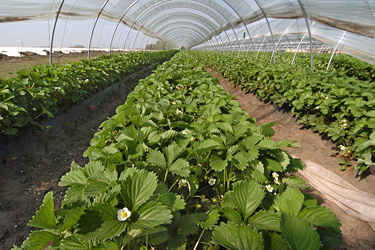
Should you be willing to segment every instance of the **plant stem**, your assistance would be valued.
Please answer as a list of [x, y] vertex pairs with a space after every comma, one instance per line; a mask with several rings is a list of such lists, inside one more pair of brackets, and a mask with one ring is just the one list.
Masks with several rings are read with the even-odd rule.
[[168, 173], [167, 169], [164, 177], [164, 182], [165, 184], [167, 177]]
[[[203, 188], [197, 190], [196, 193], [198, 193], [198, 192], [206, 189], [212, 186], [207, 186]], [[199, 196], [198, 195], [198, 197], [199, 197]]]
[[196, 250], [197, 246], [198, 247], [201, 237], [202, 239], [203, 234], [205, 231], [205, 229], [203, 229], [198, 239], [198, 240], [195, 245], [193, 249], [194, 250]]
[[226, 181], [227, 177], [226, 172], [226, 168], [224, 168], [224, 174], [223, 172], [224, 182], [224, 193], [226, 193]]
[[177, 179], [169, 189], [169, 193], [171, 191], [174, 186], [180, 179]]

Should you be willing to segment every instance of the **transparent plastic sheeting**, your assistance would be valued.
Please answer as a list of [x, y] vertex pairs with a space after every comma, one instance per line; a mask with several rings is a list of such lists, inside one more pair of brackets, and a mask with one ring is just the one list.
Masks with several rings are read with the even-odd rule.
[[[0, 22], [6, 22], [26, 20], [54, 20], [59, 13], [59, 18], [80, 19], [94, 19], [98, 17], [111, 21], [117, 24], [124, 24], [149, 36], [169, 43], [171, 47], [178, 48], [182, 46], [189, 48], [198, 45], [220, 43], [234, 49], [255, 49], [261, 47], [276, 47], [276, 43], [282, 47], [300, 43], [299, 38], [311, 39], [306, 35], [307, 31], [305, 17], [309, 20], [311, 27], [314, 47], [323, 43], [371, 63], [375, 65], [375, 54], [373, 49], [375, 42], [375, 0], [228, 0], [37, 0], [0, 0]], [[305, 40], [300, 44], [304, 46]], [[299, 28], [294, 28], [297, 23]], [[114, 25], [114, 33], [117, 29]]]
[[[310, 49], [308, 32], [305, 23], [304, 19], [270, 19], [269, 22], [273, 33], [274, 39], [272, 40], [268, 26], [263, 20], [247, 25], [247, 29], [250, 33], [250, 39], [245, 28], [236, 29], [237, 37], [242, 37], [245, 35], [245, 42], [241, 38], [237, 44], [234, 38], [235, 36], [229, 31], [231, 39], [225, 43], [227, 50], [237, 50], [273, 51], [275, 45], [276, 51], [284, 51], [288, 49], [295, 50], [300, 43], [300, 49], [306, 51]], [[322, 49], [324, 44], [330, 48], [353, 56], [369, 63], [375, 64], [375, 39], [363, 36], [346, 31], [326, 26], [319, 23], [309, 21], [313, 40], [314, 51], [318, 52]], [[215, 50], [222, 45], [215, 43], [212, 39], [192, 48], [194, 49], [209, 50]]]
[[349, 215], [368, 223], [371, 228], [375, 231], [375, 195], [360, 190], [352, 185], [341, 177], [328, 170], [324, 167], [314, 162], [308, 160], [304, 160], [307, 166], [305, 170], [300, 170], [299, 173], [308, 180], [309, 184], [322, 194], [329, 200], [333, 202]]

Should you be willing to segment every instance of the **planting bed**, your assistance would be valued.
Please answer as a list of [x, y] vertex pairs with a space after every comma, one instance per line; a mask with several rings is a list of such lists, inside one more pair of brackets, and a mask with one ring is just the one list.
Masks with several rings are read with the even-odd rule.
[[0, 165], [0, 241], [1, 249], [10, 249], [15, 244], [19, 246], [25, 240], [31, 229], [27, 224], [41, 204], [44, 196], [49, 191], [54, 191], [58, 207], [64, 195], [66, 188], [59, 187], [57, 184], [63, 174], [70, 170], [70, 165], [73, 160], [80, 164], [85, 164], [88, 160], [82, 156], [94, 134], [97, 130], [100, 124], [115, 113], [116, 107], [125, 102], [127, 96], [134, 88], [138, 84], [138, 80], [143, 78], [152, 72], [152, 68], [138, 72], [133, 78], [125, 82], [115, 91], [108, 96], [97, 106], [89, 106], [85, 110], [76, 120], [65, 123], [62, 130], [55, 136], [45, 134], [40, 131], [34, 131], [39, 140], [44, 145], [39, 150], [39, 155], [35, 155], [34, 158], [27, 155], [14, 156], [9, 154]]
[[[105, 132], [95, 135], [95, 139], [91, 140], [91, 148], [84, 153], [89, 156], [91, 160], [91, 165], [87, 165], [84, 171], [85, 175], [94, 175], [96, 171], [103, 171], [102, 173], [108, 175], [102, 179], [95, 177], [91, 177], [85, 183], [85, 187], [84, 192], [79, 195], [75, 192], [79, 187], [78, 183], [83, 183], [80, 174], [82, 170], [75, 164], [72, 165], [72, 170], [69, 174], [65, 176], [60, 184], [70, 186], [70, 193], [65, 200], [65, 205], [72, 204], [74, 207], [78, 205], [70, 202], [75, 201], [85, 201], [83, 194], [93, 198], [88, 198], [85, 210], [86, 215], [82, 215], [82, 225], [77, 226], [81, 229], [89, 233], [83, 237], [95, 239], [107, 239], [105, 234], [118, 235], [113, 232], [111, 232], [106, 229], [100, 229], [95, 225], [84, 224], [85, 220], [89, 221], [89, 217], [99, 213], [106, 220], [105, 216], [112, 216], [112, 210], [117, 208], [122, 201], [104, 196], [99, 197], [99, 193], [108, 192], [108, 190], [113, 193], [117, 192], [114, 186], [116, 182], [121, 184], [121, 188], [125, 185], [131, 185], [132, 181], [129, 177], [125, 179], [126, 175], [132, 175], [135, 180], [132, 186], [127, 187], [137, 190], [136, 181], [142, 182], [142, 178], [147, 178], [150, 182], [144, 183], [153, 183], [153, 174], [145, 174], [151, 169], [159, 175], [159, 182], [157, 190], [152, 197], [156, 201], [149, 201], [142, 205], [146, 200], [140, 201], [145, 198], [141, 198], [134, 200], [132, 213], [135, 213], [127, 224], [122, 224], [117, 221], [109, 220], [103, 223], [112, 223], [115, 229], [122, 232], [127, 232], [127, 238], [130, 233], [124, 229], [120, 230], [119, 226], [124, 225], [131, 225], [132, 231], [134, 238], [128, 238], [134, 246], [141, 243], [142, 236], [135, 240], [139, 234], [135, 230], [157, 224], [160, 231], [159, 235], [154, 229], [148, 229], [149, 235], [155, 234], [164, 237], [165, 233], [164, 226], [171, 214], [168, 215], [168, 209], [174, 212], [172, 226], [167, 226], [168, 230], [168, 234], [174, 234], [169, 230], [176, 229], [176, 238], [173, 239], [174, 244], [181, 244], [181, 238], [192, 237], [200, 236], [196, 244], [201, 240], [210, 244], [214, 243], [209, 240], [211, 229], [214, 236], [214, 242], [218, 244], [227, 246], [233, 243], [222, 241], [219, 233], [232, 232], [239, 229], [247, 231], [251, 237], [259, 243], [259, 235], [244, 225], [242, 227], [235, 227], [230, 221], [236, 221], [241, 224], [241, 218], [236, 217], [239, 213], [229, 212], [232, 208], [233, 204], [227, 203], [223, 211], [216, 199], [222, 200], [222, 196], [217, 197], [213, 192], [207, 191], [199, 194], [200, 198], [189, 199], [192, 184], [201, 186], [202, 190], [210, 187], [213, 177], [216, 181], [216, 186], [217, 192], [222, 192], [221, 188], [230, 190], [229, 184], [235, 182], [237, 178], [245, 176], [247, 178], [255, 176], [250, 174], [254, 169], [247, 172], [243, 171], [244, 167], [240, 153], [237, 149], [230, 148], [228, 151], [233, 152], [233, 158], [224, 159], [237, 168], [237, 172], [233, 171], [234, 175], [232, 181], [226, 176], [226, 171], [222, 172], [222, 153], [226, 153], [226, 149], [222, 149], [216, 142], [220, 137], [216, 136], [220, 131], [225, 131], [225, 145], [230, 144], [231, 137], [227, 132], [232, 129], [233, 124], [229, 124], [229, 114], [222, 115], [228, 120], [219, 120], [218, 124], [218, 128], [210, 127], [211, 130], [208, 136], [203, 128], [198, 129], [200, 123], [205, 126], [207, 125], [204, 120], [198, 118], [193, 128], [184, 121], [191, 119], [196, 119], [196, 113], [201, 111], [193, 107], [193, 105], [184, 107], [190, 102], [178, 92], [192, 92], [200, 97], [209, 98], [210, 93], [204, 94], [200, 96], [200, 92], [195, 92], [194, 88], [187, 90], [188, 84], [192, 81], [202, 81], [204, 84], [206, 80], [210, 87], [211, 81], [203, 74], [201, 79], [195, 80], [184, 78], [186, 73], [194, 75], [192, 70], [197, 70], [197, 74], [202, 74], [200, 67], [193, 69], [188, 69], [183, 75], [177, 70], [182, 68], [178, 64], [168, 65], [176, 71], [169, 70], [164, 73], [161, 69], [157, 76], [145, 82], [155, 89], [151, 82], [155, 82], [161, 92], [168, 93], [164, 88], [169, 85], [164, 85], [164, 80], [169, 81], [177, 81], [176, 90], [171, 85], [171, 91], [167, 98], [172, 98], [170, 103], [168, 99], [162, 97], [157, 103], [162, 109], [170, 104], [172, 109], [165, 112], [168, 118], [156, 118], [161, 116], [155, 113], [149, 114], [148, 117], [140, 118], [147, 109], [153, 109], [153, 106], [148, 103], [144, 102], [145, 108], [140, 115], [135, 115], [140, 110], [132, 109], [126, 105], [118, 108], [116, 112], [121, 114], [107, 121], [103, 127]], [[108, 117], [113, 115], [116, 107], [124, 103], [127, 95], [137, 83], [136, 79], [124, 85], [121, 85], [119, 89], [97, 106], [89, 106], [84, 113], [77, 120], [66, 123], [62, 131], [59, 132], [57, 136], [52, 136], [35, 131], [45, 143], [43, 147], [43, 151], [40, 156], [33, 158], [26, 156], [8, 156], [1, 167], [0, 176], [1, 189], [0, 191], [1, 197], [0, 210], [1, 208], [0, 220], [2, 224], [0, 228], [0, 243], [7, 248], [10, 248], [13, 243], [19, 245], [25, 240], [25, 236], [29, 233], [30, 229], [26, 224], [31, 218], [40, 205], [44, 196], [50, 191], [54, 191], [55, 208], [59, 209], [60, 205], [65, 189], [56, 185], [61, 179], [62, 175], [69, 171], [71, 162], [74, 161], [83, 166], [89, 161], [81, 156], [89, 145], [89, 142], [92, 138], [100, 123]], [[273, 105], [262, 103], [255, 97], [249, 94], [245, 94], [223, 78], [221, 78], [221, 85], [228, 91], [237, 97], [239, 102], [242, 106], [250, 115], [258, 120], [258, 124], [275, 121], [279, 123], [273, 127], [276, 132], [272, 139], [276, 141], [285, 140], [294, 140], [300, 142], [301, 148], [287, 148], [288, 152], [297, 156], [303, 159], [308, 159], [333, 169], [338, 173], [344, 176], [349, 176], [348, 180], [363, 190], [370, 189], [372, 191], [370, 183], [373, 182], [373, 175], [368, 176], [360, 181], [354, 178], [355, 172], [350, 169], [344, 173], [337, 171], [338, 159], [331, 157], [331, 148], [335, 146], [330, 142], [321, 138], [318, 134], [314, 133], [309, 130], [302, 129], [290, 115]], [[244, 219], [244, 223], [253, 223], [258, 230], [266, 229], [263, 233], [268, 237], [272, 238], [272, 242], [278, 242], [285, 247], [286, 245], [285, 239], [275, 232], [271, 234], [268, 230], [280, 232], [277, 225], [272, 225], [256, 220], [262, 218], [271, 218], [280, 224], [280, 215], [281, 220], [283, 236], [287, 238], [290, 244], [294, 237], [286, 234], [286, 228], [294, 223], [308, 223], [302, 218], [309, 218], [309, 223], [323, 223], [322, 226], [326, 226], [337, 232], [337, 222], [324, 209], [320, 209], [330, 222], [322, 220], [321, 222], [314, 221], [314, 214], [310, 218], [306, 213], [309, 209], [312, 212], [316, 207], [311, 200], [306, 200], [303, 204], [303, 209], [308, 209], [299, 214], [301, 218], [297, 219], [293, 219], [291, 215], [283, 214], [291, 208], [290, 212], [296, 215], [300, 212], [292, 207], [286, 207], [283, 199], [289, 195], [300, 198], [300, 195], [295, 187], [304, 185], [302, 183], [290, 181], [283, 179], [282, 187], [277, 185], [278, 179], [273, 180], [275, 171], [279, 171], [283, 175], [283, 170], [272, 170], [272, 168], [280, 168], [276, 162], [276, 165], [270, 166], [265, 165], [266, 184], [274, 181], [276, 183], [271, 183], [275, 189], [275, 193], [269, 193], [265, 191], [265, 200], [272, 203], [275, 199], [275, 205], [279, 209], [277, 217], [272, 208], [262, 203], [257, 210], [257, 214], [249, 217], [254, 211], [249, 212], [247, 207], [243, 215], [250, 218], [248, 220]], [[341, 221], [343, 225], [341, 228], [345, 242], [339, 246], [335, 246], [334, 249], [371, 249], [375, 246], [374, 233], [367, 224], [355, 219], [349, 217], [328, 201], [313, 190], [305, 191], [311, 194], [318, 199], [319, 203], [330, 208]], [[280, 157], [285, 159], [285, 156], [276, 145], [270, 146], [270, 142], [265, 138], [261, 147], [259, 144], [259, 149], [251, 150], [265, 163], [271, 162], [274, 156], [274, 161], [279, 161], [285, 169], [286, 167], [285, 162], [280, 161]], [[234, 201], [238, 207], [238, 211], [243, 212], [241, 206], [238, 202], [241, 198], [236, 196], [240, 190], [244, 191], [245, 186], [251, 187], [254, 190], [259, 190], [257, 195], [260, 197], [261, 187], [265, 185], [261, 179], [265, 177], [258, 176], [257, 183], [248, 180], [236, 183], [234, 190], [223, 194]], [[76, 227], [68, 219], [64, 221], [64, 225], [56, 225], [55, 222], [48, 221], [44, 224], [37, 218], [41, 218], [39, 213], [33, 220], [34, 225], [41, 225], [37, 227], [48, 228], [54, 227], [54, 230], [62, 230], [60, 226], [66, 227], [66, 231], [71, 229], [68, 227]], [[191, 155], [187, 156], [187, 152], [181, 153], [183, 157], [175, 156], [172, 161], [169, 154], [178, 154], [174, 150], [181, 151], [175, 142], [170, 141], [174, 136], [179, 143], [189, 145], [186, 150], [193, 154], [200, 151], [203, 155]], [[114, 178], [109, 175], [112, 170], [121, 173], [120, 180], [111, 183], [107, 188], [103, 189], [103, 181], [105, 184], [107, 178]], [[160, 138], [153, 136], [156, 125], [155, 121], [159, 124], [158, 119], [161, 119], [160, 124], [159, 132], [162, 127], [168, 127], [173, 130], [162, 133]], [[272, 133], [267, 126], [257, 128], [250, 125], [252, 133], [255, 135], [260, 132], [265, 135]], [[62, 240], [63, 247], [72, 246], [79, 243], [77, 238], [72, 237], [67, 234], [68, 240]], [[152, 216], [151, 205], [161, 213], [159, 221], [165, 221], [158, 224], [158, 220], [141, 216]], [[143, 126], [142, 131], [149, 134], [148, 140], [142, 138], [141, 132], [137, 136], [133, 130], [134, 126], [139, 127]], [[209, 179], [206, 180], [194, 178], [189, 175], [190, 171], [198, 176], [200, 171], [207, 171], [207, 169], [211, 169], [203, 175]], [[136, 148], [131, 148], [133, 140], [144, 140], [144, 148], [139, 151], [138, 144]], [[128, 194], [121, 192], [121, 196], [126, 204], [133, 199], [132, 194]], [[71, 207], [67, 206], [57, 214], [60, 216], [67, 216], [67, 213], [73, 212]], [[93, 243], [98, 247], [105, 245], [115, 247], [112, 249], [117, 249], [112, 241], [100, 241], [103, 243]], [[136, 102], [138, 94], [140, 100], [145, 97], [138, 93], [130, 98], [137, 108], [140, 104]], [[219, 224], [219, 210], [220, 212], [220, 218], [225, 211], [235, 217], [228, 217], [224, 216], [224, 220]], [[189, 181], [189, 190], [186, 194], [182, 180]], [[187, 222], [187, 217], [191, 221], [196, 222], [200, 228], [197, 236], [198, 229], [194, 226]], [[180, 209], [184, 206], [180, 202], [182, 196], [186, 201], [187, 205], [184, 211]], [[167, 184], [171, 193], [165, 191], [161, 182], [164, 178], [164, 184]], [[100, 199], [108, 199], [108, 206], [100, 205]], [[162, 160], [164, 153], [169, 164], [163, 167]], [[164, 149], [153, 148], [160, 143], [166, 143]], [[148, 169], [140, 171], [136, 170], [131, 170], [132, 164], [140, 168]], [[119, 157], [117, 147], [122, 150], [125, 158]], [[235, 105], [231, 107], [238, 112], [236, 104], [228, 101], [227, 105]], [[51, 200], [50, 193], [45, 200], [45, 204], [50, 204]], [[194, 168], [186, 168], [187, 161], [191, 164], [195, 162]], [[50, 205], [45, 205], [44, 211], [48, 216]], [[124, 126], [119, 123], [130, 126], [114, 133], [118, 128]], [[204, 102], [199, 101], [199, 108], [206, 108]], [[205, 212], [210, 213], [208, 218], [197, 212]], [[118, 238], [122, 241], [114, 240], [115, 243], [126, 242], [125, 238]], [[188, 136], [189, 140], [185, 140], [181, 137], [181, 133]], [[214, 104], [209, 108], [218, 113]], [[207, 119], [219, 119], [211, 114]], [[102, 164], [107, 168], [105, 171], [101, 170], [100, 164]], [[76, 207], [74, 212], [77, 212], [84, 207]], [[135, 116], [127, 121], [125, 116], [130, 116]], [[174, 198], [174, 204], [169, 204], [171, 198]], [[177, 119], [173, 122], [168, 124], [169, 119]], [[315, 234], [308, 230], [308, 232], [309, 237]], [[144, 191], [142, 191], [142, 186], [139, 192], [148, 192], [144, 186]], [[218, 76], [216, 73], [208, 69], [213, 75]], [[217, 105], [222, 105], [216, 97]], [[126, 174], [121, 180], [122, 171]], [[143, 72], [139, 75], [145, 76], [147, 72]], [[143, 95], [150, 95], [146, 90]], [[192, 247], [192, 243], [188, 242], [187, 245]], [[186, 115], [182, 112], [186, 107]], [[295, 244], [305, 244], [302, 242], [296, 242]], [[278, 191], [283, 198], [278, 197]], [[210, 89], [217, 89], [213, 85]], [[226, 103], [228, 97], [224, 95]], [[272, 174], [271, 179], [266, 176]], [[61, 235], [67, 232], [60, 231]], [[212, 229], [216, 223], [215, 231]], [[196, 208], [191, 208], [192, 203]], [[204, 114], [210, 114], [207, 110]], [[189, 142], [192, 135], [191, 140], [197, 142]], [[245, 199], [244, 202], [252, 202]], [[267, 212], [263, 209], [271, 209]], [[156, 241], [150, 236], [150, 240]], [[246, 121], [242, 118], [241, 123]], [[180, 224], [185, 221], [184, 225], [178, 225]], [[203, 246], [201, 243], [198, 249]], [[145, 118], [150, 120], [145, 122]], [[211, 159], [207, 163], [207, 158]], [[137, 219], [137, 215], [142, 217]], [[219, 178], [223, 175], [224, 179]], [[146, 242], [149, 240], [147, 235]], [[193, 245], [196, 240], [194, 237]], [[173, 105], [179, 105], [174, 108]], [[246, 122], [250, 121], [248, 117]], [[270, 244], [265, 241], [264, 244]], [[315, 241], [314, 244], [320, 244]], [[157, 195], [161, 196], [156, 199]], [[294, 240], [298, 241], [299, 237]], [[154, 130], [152, 134], [150, 130]], [[177, 211], [181, 210], [181, 214]], [[101, 213], [109, 213], [106, 215]], [[305, 229], [309, 227], [301, 227]], [[179, 194], [177, 197], [175, 193]]]
[[[275, 134], [272, 138], [277, 141], [288, 139], [298, 141], [301, 147], [299, 148], [287, 148], [288, 152], [304, 160], [309, 160], [317, 163], [323, 166], [332, 172], [337, 174], [350, 183], [361, 190], [375, 195], [375, 190], [373, 186], [375, 179], [374, 172], [363, 178], [356, 177], [357, 174], [353, 167], [345, 171], [339, 171], [339, 161], [337, 157], [332, 156], [332, 149], [336, 146], [328, 139], [323, 137], [317, 133], [305, 128], [296, 122], [296, 118], [292, 117], [290, 113], [286, 110], [281, 109], [276, 105], [269, 104], [262, 101], [257, 97], [250, 93], [246, 93], [229, 81], [208, 67], [207, 70], [215, 77], [220, 78], [220, 83], [222, 87], [236, 97], [242, 108], [257, 120], [257, 124], [275, 121], [279, 123], [273, 127]], [[345, 243], [341, 246], [337, 246], [333, 249], [375, 249], [375, 233], [367, 223], [348, 215], [344, 211], [313, 188], [304, 191], [316, 197], [322, 205], [328, 207], [339, 218], [342, 225], [342, 230]]]

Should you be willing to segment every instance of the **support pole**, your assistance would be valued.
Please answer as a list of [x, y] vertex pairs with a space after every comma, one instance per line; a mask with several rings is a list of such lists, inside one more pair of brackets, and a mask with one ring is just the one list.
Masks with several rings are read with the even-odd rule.
[[56, 15], [56, 16], [53, 29], [52, 34], [51, 40], [50, 43], [50, 49], [49, 60], [49, 64], [52, 64], [53, 45], [55, 32], [57, 24], [58, 18], [61, 12], [61, 10], [64, 4], [65, 0], [62, 0], [60, 6]]
[[88, 51], [88, 59], [86, 60], [90, 60], [90, 53], [91, 47], [93, 36], [95, 29], [97, 23], [100, 17], [100, 16], [108, 2], [110, 1], [108, 0], [106, 0], [102, 6], [100, 11], [97, 16], [94, 23], [90, 37]]
[[344, 31], [344, 32], [340, 39], [336, 45], [333, 51], [328, 64], [326, 69], [326, 73], [327, 73], [329, 69], [333, 58], [336, 52], [339, 45], [339, 43], [340, 45], [343, 39], [346, 34], [346, 31]]
[[[305, 37], [307, 36], [308, 32], [309, 31], [305, 32], [305, 33], [302, 38], [298, 45], [292, 61], [291, 65], [294, 65], [294, 62], [299, 49]], [[311, 25], [311, 28], [315, 23], [314, 21]]]
[[[237, 15], [240, 19], [244, 26], [249, 36], [250, 41], [252, 49], [253, 49], [253, 43], [251, 37], [251, 35], [243, 19], [235, 9], [225, 0], [223, 0]], [[241, 44], [239, 50], [241, 56]]]
[[[272, 43], [273, 51], [274, 55], [276, 53], [275, 49], [274, 38], [271, 26], [270, 25], [268, 18], [266, 14], [263, 9], [258, 2], [258, 0], [254, 0], [256, 4], [257, 4], [263, 15], [267, 23], [268, 27], [270, 31], [272, 41], [271, 41]], [[276, 60], [276, 56], [272, 55], [271, 60], [271, 62], [273, 57], [274, 60], [274, 64]]]
[[313, 53], [312, 38], [312, 34], [310, 28], [309, 22], [308, 21], [306, 12], [304, 7], [300, 0], [297, 0], [301, 9], [302, 13], [303, 13], [306, 24], [307, 29], [309, 34], [310, 40], [310, 47], [311, 63], [311, 71], [313, 71]]
[[111, 52], [113, 44], [114, 37], [117, 30], [121, 21], [125, 16], [127, 13], [139, 0], [135, 0], [137, 1], [133, 1], [132, 4], [129, 5], [119, 20], [112, 35], [111, 41], [110, 45], [109, 54], [111, 54]]

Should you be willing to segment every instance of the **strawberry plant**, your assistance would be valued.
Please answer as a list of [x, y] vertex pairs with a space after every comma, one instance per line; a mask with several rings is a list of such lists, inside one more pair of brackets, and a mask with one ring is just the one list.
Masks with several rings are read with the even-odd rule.
[[312, 197], [302, 193], [299, 189], [308, 187], [302, 179], [289, 175], [305, 167], [301, 159], [293, 159], [283, 148], [288, 147], [297, 147], [296, 141], [274, 141], [270, 139], [274, 132], [272, 126], [276, 123], [267, 123], [259, 126], [219, 84], [205, 69], [199, 61], [187, 53], [179, 53], [170, 61], [160, 65], [154, 73], [142, 81], [128, 97], [126, 103], [116, 108], [116, 114], [102, 124], [92, 140], [84, 155], [89, 157], [90, 161], [84, 168], [73, 162], [70, 172], [61, 178], [60, 186], [69, 186], [61, 208], [54, 212], [52, 192], [46, 195], [43, 204], [29, 224], [40, 229], [32, 232], [21, 248], [26, 249], [40, 249], [47, 246], [60, 249], [217, 249], [221, 246], [229, 249], [315, 249], [340, 244], [340, 222], [331, 211], [318, 205]]
[[123, 54], [112, 56], [102, 56], [91, 61], [83, 60], [77, 62], [64, 65], [55, 64], [51, 65], [41, 65], [32, 67], [29, 71], [25, 70], [18, 71], [17, 76], [7, 79], [0, 79], [0, 136], [9, 135], [15, 135], [18, 129], [32, 124], [36, 125], [39, 118], [48, 116], [51, 117], [55, 114], [66, 110], [73, 104], [86, 99], [96, 93], [122, 79], [126, 76], [139, 70], [146, 66], [169, 59], [177, 51], [166, 51], [164, 52], [138, 52]]
[[[334, 151], [341, 157], [342, 169], [350, 165], [353, 158], [357, 161], [355, 168], [360, 174], [373, 165], [373, 159], [375, 152], [373, 145], [364, 147], [362, 143], [366, 141], [371, 141], [370, 135], [375, 127], [374, 82], [362, 81], [366, 79], [373, 79], [370, 76], [366, 78], [362, 76], [352, 77], [352, 73], [339, 71], [339, 67], [332, 72], [326, 73], [320, 70], [311, 72], [308, 67], [285, 64], [271, 64], [263, 60], [255, 60], [249, 57], [234, 57], [221, 54], [204, 53], [195, 55], [201, 60], [230, 80], [238, 84], [242, 90], [254, 93], [264, 101], [278, 104], [291, 110], [292, 114], [299, 118], [298, 122], [315, 131], [328, 135], [338, 146], [338, 150]], [[363, 63], [361, 67], [368, 67], [366, 72], [372, 72], [373, 67]], [[288, 55], [282, 55], [280, 60], [286, 59]], [[352, 67], [356, 66], [356, 60], [353, 59]]]

